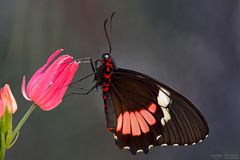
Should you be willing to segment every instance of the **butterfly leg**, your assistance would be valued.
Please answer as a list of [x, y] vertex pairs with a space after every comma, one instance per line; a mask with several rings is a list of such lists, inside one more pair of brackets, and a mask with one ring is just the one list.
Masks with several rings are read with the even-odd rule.
[[92, 67], [93, 72], [95, 72], [95, 67], [94, 67], [92, 59], [89, 57], [85, 58], [79, 59], [75, 59], [75, 61], [80, 61], [81, 64], [85, 64], [88, 63], [86, 64], [90, 63], [91, 65], [91, 69]]
[[[94, 81], [96, 80], [96, 72], [97, 64], [95, 60], [95, 64], [94, 66], [93, 61], [89, 56], [88, 58], [78, 59], [81, 63], [90, 63], [91, 65], [91, 67], [93, 71], [94, 72], [81, 79], [75, 82], [72, 83], [76, 83], [83, 80], [84, 79], [89, 77], [94, 74], [95, 74], [93, 82]], [[95, 87], [98, 92], [98, 87], [97, 86]], [[99, 61], [98, 59], [97, 61]]]
[[[71, 85], [72, 86], [68, 86], [71, 88], [83, 91], [88, 91], [90, 90], [82, 87], [79, 87]], [[96, 91], [97, 91], [97, 90], [96, 89]]]
[[95, 84], [93, 87], [85, 92], [75, 92], [65, 95], [64, 98], [72, 95], [86, 95], [93, 91], [97, 86]]
[[[81, 64], [86, 64], [90, 63], [91, 65], [91, 66], [93, 73], [97, 74], [96, 73], [96, 66], [94, 66], [93, 61], [90, 57], [86, 57], [88, 58], [76, 59], [74, 60], [79, 61], [80, 61]], [[96, 75], [95, 76], [96, 78]], [[94, 79], [95, 81], [95, 78]]]
[[70, 85], [80, 82], [84, 80], [89, 77], [90, 77], [96, 73], [94, 72], [92, 73], [91, 73], [80, 79], [69, 84]]

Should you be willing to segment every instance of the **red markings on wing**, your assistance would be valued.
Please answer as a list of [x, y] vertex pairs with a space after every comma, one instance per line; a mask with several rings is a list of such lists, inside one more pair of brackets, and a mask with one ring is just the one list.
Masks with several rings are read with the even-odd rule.
[[139, 111], [141, 112], [140, 113], [150, 126], [151, 125], [152, 125], [156, 123], [156, 121], [152, 114], [147, 111], [148, 110], [143, 109]]
[[136, 111], [135, 114], [138, 121], [138, 123], [143, 133], [145, 133], [149, 132], [149, 128], [148, 125], [139, 112]]
[[131, 128], [132, 134], [133, 136], [137, 136], [141, 135], [141, 131], [136, 117], [134, 113], [135, 112], [130, 112], [130, 116]]
[[133, 136], [140, 136], [142, 132], [143, 133], [146, 133], [150, 131], [150, 129], [149, 125], [151, 126], [155, 124], [156, 123], [156, 119], [154, 117], [150, 112], [155, 112], [156, 110], [156, 106], [155, 104], [151, 104], [148, 108], [148, 110], [144, 109], [140, 110], [141, 111], [129, 112], [127, 111], [122, 114], [119, 115], [117, 119], [117, 124], [116, 131], [119, 132], [119, 131], [122, 132], [123, 135], [127, 135], [130, 134]]
[[151, 103], [148, 108], [149, 111], [153, 113], [155, 113], [157, 109], [157, 108], [156, 104], [152, 103]]
[[123, 118], [121, 113], [118, 117], [117, 122], [117, 126], [116, 131], [121, 131], [122, 127]]
[[129, 134], [131, 133], [130, 123], [130, 119], [129, 112], [125, 111], [127, 112], [124, 112], [123, 117], [123, 125], [122, 134], [126, 134], [124, 135]]

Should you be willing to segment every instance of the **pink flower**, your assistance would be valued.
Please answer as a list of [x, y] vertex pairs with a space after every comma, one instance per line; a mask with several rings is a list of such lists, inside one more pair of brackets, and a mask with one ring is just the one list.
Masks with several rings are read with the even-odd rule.
[[3, 88], [0, 89], [0, 118], [2, 117], [5, 112], [6, 106], [7, 108], [9, 113], [13, 113], [12, 114], [16, 112], [17, 108], [17, 104], [15, 99], [12, 93], [9, 85], [7, 84], [5, 84]]
[[54, 61], [55, 57], [59, 55], [59, 54], [64, 50], [60, 49], [56, 51], [55, 51], [48, 59], [45, 65], [38, 70], [32, 77], [28, 83], [26, 88], [25, 85], [25, 76], [23, 77], [22, 88], [22, 93], [25, 98], [30, 101], [34, 101], [34, 103], [38, 105], [42, 110], [48, 111], [55, 108], [56, 107], [60, 104], [65, 93], [68, 87], [74, 76], [77, 69], [78, 69], [79, 63], [75, 61], [74, 62], [72, 57], [68, 55], [63, 55]]

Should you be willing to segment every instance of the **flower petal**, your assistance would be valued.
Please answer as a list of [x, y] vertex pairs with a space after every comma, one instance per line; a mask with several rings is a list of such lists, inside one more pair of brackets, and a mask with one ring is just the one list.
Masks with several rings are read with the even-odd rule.
[[22, 93], [25, 99], [29, 101], [33, 101], [27, 96], [26, 90], [26, 86], [25, 77], [24, 75], [22, 82], [22, 88], [21, 86]]
[[5, 106], [2, 100], [2, 95], [1, 97], [2, 93], [2, 89], [0, 89], [0, 119], [2, 117], [5, 111]]
[[55, 51], [48, 59], [45, 65], [35, 72], [31, 79], [29, 81], [27, 87], [27, 91], [29, 91], [34, 87], [41, 77], [39, 77], [42, 73], [52, 62], [56, 57], [57, 56], [63, 51], [63, 49], [59, 49]]
[[25, 86], [25, 77], [23, 77], [22, 88], [22, 93], [24, 97], [28, 100], [34, 101], [41, 109], [46, 110], [50, 110], [54, 108], [61, 103], [63, 97], [67, 89], [69, 84], [72, 80], [79, 65], [80, 64], [72, 60], [74, 58], [68, 55], [63, 55], [54, 60], [55, 58], [62, 50], [60, 49], [53, 53], [48, 59], [45, 65], [38, 70], [31, 78], [26, 87]]
[[6, 84], [3, 89], [2, 96], [2, 100], [4, 101], [4, 105], [7, 106], [9, 112], [11, 113], [15, 113], [17, 109], [17, 104], [15, 99], [12, 93], [9, 85], [7, 84]]
[[55, 51], [48, 59], [46, 65], [49, 65], [56, 57], [57, 56], [63, 51], [63, 49], [59, 49]]
[[14, 113], [17, 111], [17, 103], [12, 93], [10, 86], [7, 84], [4, 86], [4, 90], [5, 90], [8, 97], [7, 96], [9, 103], [10, 101], [10, 105], [8, 106], [6, 107], [8, 107], [8, 111], [13, 114]]
[[41, 105], [40, 105], [41, 107], [40, 108], [44, 110], [50, 110], [54, 108], [60, 104], [65, 93], [67, 89], [69, 84], [72, 80], [74, 76], [76, 71], [77, 71], [79, 64], [80, 63], [73, 62], [69, 67], [65, 69], [61, 75], [59, 75], [59, 76], [53, 84], [52, 88], [50, 89], [49, 90], [47, 95], [45, 95], [45, 98], [40, 101]]
[[[72, 68], [68, 71], [70, 71], [69, 74], [64, 75], [68, 77], [64, 84], [62, 84], [61, 89], [58, 93], [58, 95], [56, 95], [54, 101], [52, 101], [52, 103], [48, 105], [52, 105], [50, 106], [55, 107], [60, 104], [65, 93], [68, 88], [68, 87], [74, 76], [76, 71], [77, 71], [79, 63], [78, 65], [78, 63], [74, 63], [72, 66]], [[58, 102], [60, 103], [57, 103]]]
[[60, 57], [49, 66], [42, 74], [40, 78], [37, 83], [33, 87], [32, 85], [31, 90], [32, 91], [28, 92], [28, 96], [34, 101], [43, 95], [44, 93], [51, 84], [55, 78], [55, 76], [62, 72], [69, 64], [65, 62], [68, 62], [72, 60], [72, 57], [68, 55], [64, 55]]

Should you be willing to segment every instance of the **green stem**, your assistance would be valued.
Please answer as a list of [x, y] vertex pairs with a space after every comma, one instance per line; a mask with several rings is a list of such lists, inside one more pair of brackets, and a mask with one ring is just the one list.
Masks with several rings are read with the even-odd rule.
[[0, 132], [0, 140], [1, 138], [0, 144], [1, 142], [0, 147], [0, 160], [4, 160], [5, 152], [6, 148], [5, 150], [5, 136], [3, 132]]
[[6, 149], [10, 149], [15, 143], [17, 140], [19, 136], [19, 131], [14, 139], [11, 139], [10, 143], [6, 146]]
[[19, 132], [23, 125], [29, 117], [36, 107], [37, 105], [36, 104], [32, 104], [31, 106], [21, 120], [16, 127], [13, 132], [12, 136], [11, 140], [12, 138], [11, 143], [15, 138], [16, 136]]

